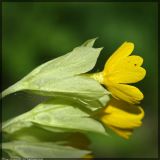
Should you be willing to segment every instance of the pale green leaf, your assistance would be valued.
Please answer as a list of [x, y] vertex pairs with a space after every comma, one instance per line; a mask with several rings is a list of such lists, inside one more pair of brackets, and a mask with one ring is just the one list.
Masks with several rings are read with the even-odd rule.
[[[21, 159], [21, 157], [19, 155], [17, 155], [17, 153], [15, 153], [13, 150], [2, 150], [2, 152], [7, 153], [8, 156], [7, 157], [6, 156], [1, 159], [3, 160], [3, 158], [5, 159], [8, 159], [8, 158], [14, 158], [18, 160], [18, 159]], [[9, 156], [9, 157], [8, 157]]]
[[97, 39], [98, 38], [92, 38], [94, 39], [90, 39], [83, 43], [82, 46], [91, 47], [93, 47], [94, 44]]
[[[91, 39], [93, 40], [89, 40], [82, 45], [78, 47], [77, 47], [72, 51], [65, 55], [52, 60], [41, 65], [35, 69], [21, 80], [14, 85], [5, 90], [2, 94], [2, 98], [3, 97], [14, 92], [23, 90], [46, 96], [64, 95], [67, 96], [74, 96], [90, 98], [98, 98], [109, 93], [105, 90], [99, 83], [94, 80], [89, 78], [90, 77], [78, 76], [79, 75], [85, 73], [91, 70], [95, 65], [98, 57], [102, 48], [94, 48], [92, 47], [96, 39]], [[94, 92], [97, 91], [96, 93]]]
[[[16, 155], [23, 158], [80, 158], [91, 152], [87, 150], [82, 150], [68, 146], [66, 146], [55, 144], [51, 142], [33, 142], [17, 141], [13, 141], [11, 142], [3, 143], [1, 148], [12, 153], [12, 154], [9, 155]], [[10, 157], [13, 158], [15, 157]]]
[[78, 98], [76, 100], [80, 102], [82, 104], [87, 108], [93, 111], [97, 111], [96, 110], [101, 108], [107, 105], [107, 104], [110, 100], [110, 97], [107, 95], [105, 95], [103, 96], [98, 99], [94, 100], [90, 100]]
[[[59, 80], [58, 79], [53, 81], [53, 79], [51, 80], [49, 79], [45, 82], [44, 80], [42, 83], [39, 81], [34, 83], [38, 86], [30, 86], [31, 88], [29, 89], [33, 91], [32, 92], [45, 96], [63, 96], [76, 97], [88, 99], [97, 99], [103, 96], [108, 94], [108, 92], [96, 81], [90, 78], [83, 76], [76, 76], [72, 77], [69, 77]], [[54, 89], [54, 93], [53, 91]], [[38, 85], [39, 84], [39, 87]]]

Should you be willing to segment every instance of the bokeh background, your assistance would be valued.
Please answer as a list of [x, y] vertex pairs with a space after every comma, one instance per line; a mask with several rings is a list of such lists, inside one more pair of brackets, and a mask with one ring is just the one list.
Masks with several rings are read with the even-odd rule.
[[[132, 41], [135, 45], [134, 53], [144, 57], [144, 66], [147, 71], [147, 75], [144, 80], [136, 84], [143, 92], [145, 97], [141, 104], [145, 111], [145, 117], [143, 121], [143, 126], [135, 130], [134, 134], [130, 140], [125, 140], [112, 133], [110, 137], [105, 137], [101, 135], [93, 134], [88, 135], [92, 142], [91, 148], [92, 148], [96, 157], [136, 157], [153, 158], [157, 157], [158, 147], [158, 117], [158, 101], [157, 81], [158, 67], [158, 34], [158, 28], [157, 3], [114, 3], [43, 3], [38, 2], [36, 3], [19, 3], [3, 2], [2, 7], [2, 33], [3, 31], [2, 38], [3, 42], [2, 47], [2, 81], [3, 79], [2, 90], [13, 84], [39, 65], [47, 61], [69, 52], [75, 47], [81, 44], [86, 40], [95, 37], [99, 37], [95, 45], [97, 47], [104, 47], [98, 60], [98, 62], [94, 70], [97, 71], [102, 69], [106, 60], [111, 54], [118, 47], [125, 41]], [[23, 93], [16, 93], [5, 98], [2, 102], [2, 114], [3, 121], [27, 111], [44, 99], [43, 98], [36, 96]]]

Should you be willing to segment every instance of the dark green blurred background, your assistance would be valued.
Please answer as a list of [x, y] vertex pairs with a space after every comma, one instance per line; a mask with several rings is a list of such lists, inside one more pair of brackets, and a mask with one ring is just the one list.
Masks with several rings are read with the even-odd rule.
[[[75, 47], [81, 44], [86, 40], [95, 37], [99, 37], [95, 45], [97, 47], [103, 46], [104, 48], [98, 60], [95, 71], [101, 70], [105, 62], [112, 52], [125, 41], [132, 41], [135, 45], [134, 53], [144, 57], [144, 66], [147, 71], [147, 75], [143, 81], [136, 84], [143, 92], [145, 96], [142, 105], [146, 113], [143, 122], [143, 126], [135, 130], [134, 134], [130, 140], [125, 140], [112, 133], [111, 136], [106, 138], [100, 135], [90, 134], [89, 136], [93, 141], [92, 148], [96, 157], [157, 157], [158, 143], [158, 136], [157, 132], [158, 124], [158, 111], [157, 113], [158, 103], [157, 101], [158, 97], [157, 91], [158, 57], [158, 42], [157, 38], [158, 30], [157, 3], [71, 3], [18, 3], [4, 2], [2, 8], [3, 33], [2, 58], [2, 74], [3, 84], [2, 88], [4, 89], [13, 84], [39, 65], [47, 61], [71, 51]], [[43, 98], [23, 93], [16, 93], [5, 98], [2, 103], [3, 121], [29, 110], [35, 105], [44, 99]]]

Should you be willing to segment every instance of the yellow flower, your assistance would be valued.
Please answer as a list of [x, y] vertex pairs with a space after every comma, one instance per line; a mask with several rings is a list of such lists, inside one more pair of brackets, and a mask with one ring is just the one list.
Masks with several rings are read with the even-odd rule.
[[142, 63], [143, 63], [143, 59], [139, 56], [134, 55], [130, 56], [134, 48], [134, 44], [129, 42], [124, 42], [113, 54], [107, 61], [105, 65], [104, 69], [102, 72], [91, 74], [93, 75], [89, 76], [97, 80], [102, 84], [104, 84], [114, 97], [118, 99], [121, 99], [130, 103], [139, 103], [139, 101], [143, 99], [143, 95], [141, 91], [137, 88], [127, 84], [137, 82], [141, 80], [145, 77], [146, 73], [145, 69], [141, 67]]
[[134, 128], [141, 126], [142, 122], [141, 121], [144, 116], [144, 112], [142, 108], [140, 106], [136, 106], [132, 104], [128, 103], [124, 101], [117, 100], [113, 98], [112, 98], [105, 109], [104, 108], [103, 113], [101, 117], [101, 121], [108, 127], [118, 134], [120, 136], [124, 138], [128, 139], [129, 137], [132, 133]]

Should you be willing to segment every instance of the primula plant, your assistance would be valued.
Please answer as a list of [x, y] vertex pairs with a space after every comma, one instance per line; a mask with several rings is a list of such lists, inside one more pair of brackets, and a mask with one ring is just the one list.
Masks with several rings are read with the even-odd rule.
[[145, 69], [141, 67], [143, 60], [140, 56], [130, 55], [134, 48], [134, 44], [130, 42], [126, 42], [121, 45], [106, 62], [103, 71], [96, 73], [88, 73], [95, 65], [102, 48], [94, 48], [93, 45], [96, 39], [92, 39], [87, 41], [80, 46], [75, 48], [67, 54], [42, 64], [15, 84], [8, 88], [2, 92], [2, 98], [12, 93], [23, 91], [29, 94], [36, 94], [47, 97], [49, 99], [34, 107], [32, 110], [2, 123], [2, 131], [4, 139], [2, 146], [3, 151], [7, 153], [9, 157], [14, 158], [90, 158], [94, 157], [94, 154], [90, 148], [91, 141], [87, 138], [86, 133], [94, 133], [101, 134], [108, 136], [107, 132], [109, 128], [123, 138], [128, 139], [133, 132], [133, 129], [142, 125], [142, 119], [144, 116], [144, 112], [139, 103], [144, 97], [141, 91], [137, 88], [129, 84], [137, 82], [143, 79], [146, 73]]

